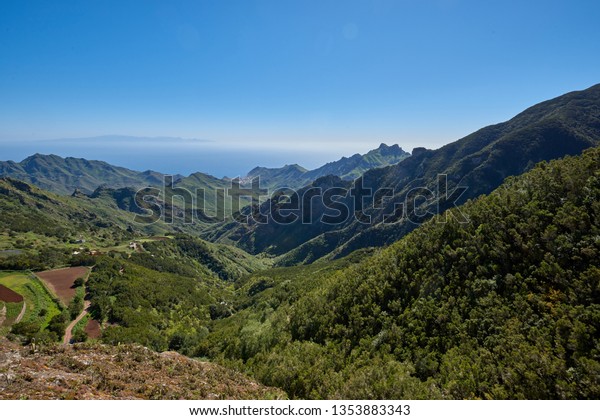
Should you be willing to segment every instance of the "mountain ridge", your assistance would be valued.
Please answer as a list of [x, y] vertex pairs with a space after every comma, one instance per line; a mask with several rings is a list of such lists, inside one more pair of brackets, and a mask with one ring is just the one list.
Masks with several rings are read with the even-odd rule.
[[[103, 161], [71, 157], [64, 158], [54, 154], [43, 154], [37, 153], [24, 159], [20, 162], [10, 161], [0, 162], [0, 177], [10, 177], [22, 180], [35, 185], [46, 190], [65, 195], [71, 194], [76, 189], [89, 194], [100, 186], [108, 186], [113, 188], [132, 187], [143, 187], [151, 185], [162, 185], [163, 174], [151, 170], [137, 171], [122, 167], [113, 165]], [[176, 180], [182, 175], [175, 175]]]
[[[208, 233], [210, 239], [235, 244], [252, 253], [268, 252], [279, 257], [281, 265], [308, 263], [324, 257], [331, 258], [339, 257], [366, 246], [382, 246], [397, 240], [415, 228], [415, 224], [405, 219], [398, 219], [393, 223], [382, 224], [383, 216], [395, 214], [395, 204], [407, 202], [409, 193], [415, 188], [424, 188], [436, 192], [439, 174], [447, 174], [447, 191], [451, 192], [461, 186], [469, 187], [456, 204], [492, 191], [508, 176], [521, 174], [534, 166], [536, 162], [580, 154], [584, 150], [600, 143], [600, 83], [587, 89], [568, 93], [532, 106], [505, 122], [488, 126], [436, 150], [416, 149], [412, 156], [397, 164], [367, 171], [359, 179], [364, 187], [374, 191], [384, 188], [393, 190], [393, 196], [380, 208], [366, 205], [365, 212], [378, 222], [365, 225], [352, 217], [334, 226], [316, 222], [309, 224], [298, 222], [285, 225], [274, 223], [241, 225], [237, 230], [230, 225], [223, 229], [218, 228]], [[453, 202], [437, 201], [418, 205], [419, 212], [433, 213], [447, 209]], [[285, 207], [273, 199], [260, 208], [263, 213]], [[322, 206], [317, 206], [310, 219], [318, 222], [322, 216]], [[347, 196], [342, 200], [353, 215], [354, 204], [351, 197]], [[284, 242], [271, 241], [275, 238], [285, 238]], [[302, 210], [293, 213], [299, 216]], [[408, 211], [415, 210], [406, 205]]]
[[267, 188], [272, 191], [281, 188], [299, 189], [324, 176], [333, 175], [337, 176], [344, 180], [354, 180], [370, 169], [396, 164], [410, 156], [397, 143], [390, 146], [382, 142], [377, 148], [371, 150], [364, 154], [356, 153], [349, 157], [343, 157], [335, 161], [329, 162], [313, 170], [309, 170], [297, 164], [289, 164], [279, 168], [269, 168], [257, 166], [250, 171], [241, 181], [245, 184], [249, 184], [253, 178], [260, 177], [261, 187]]
[[[0, 161], [0, 177], [9, 177], [22, 180], [46, 190], [64, 195], [72, 194], [76, 190], [86, 194], [91, 194], [99, 187], [118, 188], [141, 188], [151, 186], [163, 186], [165, 174], [153, 170], [137, 171], [98, 160], [70, 157], [62, 157], [55, 154], [46, 154], [36, 153], [18, 162], [12, 160]], [[337, 161], [330, 162], [314, 170], [307, 170], [296, 164], [288, 164], [280, 168], [268, 168], [258, 166], [251, 170], [243, 180], [249, 181], [256, 176], [260, 176], [264, 186], [272, 190], [282, 187], [300, 188], [321, 176], [333, 174], [343, 178], [356, 177], [369, 168], [390, 164], [409, 156], [398, 145], [388, 146], [382, 143], [379, 147], [363, 155], [356, 154], [349, 158], [344, 157]], [[231, 186], [231, 178], [218, 178], [198, 170], [186, 176], [178, 174], [173, 175], [174, 185], [188, 188], [192, 191], [198, 188], [215, 190]]]

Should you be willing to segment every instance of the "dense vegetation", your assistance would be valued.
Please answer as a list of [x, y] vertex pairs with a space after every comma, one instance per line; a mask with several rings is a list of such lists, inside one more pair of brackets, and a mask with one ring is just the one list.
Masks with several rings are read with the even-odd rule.
[[[451, 187], [462, 180], [472, 186], [467, 196], [479, 198], [448, 210], [418, 227], [403, 222], [360, 229], [354, 224], [329, 229], [322, 225], [246, 226], [222, 225], [209, 237], [236, 243], [256, 252], [280, 254], [277, 268], [263, 253], [256, 257], [236, 248], [197, 239], [198, 227], [183, 223], [131, 225], [134, 209], [133, 189], [98, 188], [90, 195], [57, 196], [15, 179], [0, 178], [0, 269], [25, 270], [74, 265], [95, 266], [87, 282], [81, 281], [75, 298], [65, 307], [24, 271], [0, 275], [4, 285], [21, 294], [29, 304], [23, 321], [10, 325], [12, 336], [26, 343], [47, 343], [61, 339], [67, 323], [82, 311], [84, 298], [91, 301], [90, 316], [102, 324], [102, 340], [107, 344], [138, 343], [158, 351], [175, 350], [186, 355], [207, 358], [249, 374], [265, 385], [281, 388], [292, 398], [406, 399], [411, 398], [600, 398], [600, 148], [586, 150], [582, 156], [533, 165], [541, 160], [580, 152], [600, 139], [600, 85], [535, 106], [510, 121], [484, 129], [437, 151], [418, 150], [397, 166], [367, 171], [363, 178], [367, 187], [392, 186], [404, 191], [417, 183], [429, 186], [439, 171], [446, 171]], [[317, 186], [348, 186], [349, 182], [330, 176], [317, 179]], [[9, 303], [0, 307], [12, 321], [20, 307]], [[402, 237], [386, 249], [368, 248]], [[170, 207], [171, 215], [186, 215], [178, 208]], [[80, 325], [76, 339], [85, 339]]]
[[99, 259], [88, 281], [88, 293], [92, 304], [90, 312], [94, 318], [114, 325], [103, 332], [104, 341], [112, 344], [123, 343], [138, 343], [162, 351], [169, 349], [181, 351], [188, 341], [198, 341], [206, 330], [205, 325], [210, 318], [208, 305], [216, 302], [218, 297], [211, 294], [212, 290], [207, 278], [200, 281], [193, 278], [151, 270], [129, 262], [118, 255], [113, 257], [106, 256]]
[[462, 209], [471, 222], [460, 224], [451, 212], [435, 218], [389, 248], [358, 265], [308, 281], [315, 273], [308, 274], [301, 293], [287, 293], [291, 280], [277, 284], [276, 275], [259, 279], [265, 286], [275, 286], [253, 296], [250, 308], [216, 324], [199, 353], [229, 359], [222, 362], [245, 368], [265, 384], [284, 388], [292, 397], [309, 398], [600, 398], [600, 202], [600, 149], [593, 149], [582, 156], [540, 165], [522, 177], [510, 179], [491, 195], [466, 204]]
[[87, 284], [88, 298], [92, 303], [90, 310], [92, 317], [113, 326], [104, 329], [103, 341], [114, 344], [121, 342], [139, 343], [161, 351], [169, 349], [191, 354], [193, 349], [208, 332], [207, 326], [212, 318], [230, 315], [234, 309], [231, 304], [233, 293], [233, 281], [256, 270], [266, 268], [267, 264], [241, 251], [211, 244], [185, 235], [179, 235], [173, 239], [146, 243], [144, 252], [128, 255], [115, 252], [98, 258]]

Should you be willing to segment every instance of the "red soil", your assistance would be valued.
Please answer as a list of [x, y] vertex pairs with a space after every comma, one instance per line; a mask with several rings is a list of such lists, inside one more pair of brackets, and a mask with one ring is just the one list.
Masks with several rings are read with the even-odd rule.
[[97, 320], [90, 319], [86, 325], [84, 329], [90, 339], [95, 339], [99, 338], [101, 334], [101, 330], [100, 325]]
[[86, 267], [73, 267], [61, 269], [39, 272], [35, 274], [44, 281], [65, 304], [68, 304], [77, 291], [72, 287], [76, 279], [80, 277], [86, 278], [89, 269]]
[[23, 296], [6, 287], [2, 285], [0, 285], [0, 301], [3, 301], [9, 303], [18, 303], [23, 301]]

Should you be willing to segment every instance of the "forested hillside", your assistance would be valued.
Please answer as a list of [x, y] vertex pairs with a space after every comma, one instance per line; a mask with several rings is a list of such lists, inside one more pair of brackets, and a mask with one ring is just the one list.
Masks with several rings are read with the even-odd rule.
[[[100, 187], [90, 194], [56, 195], [12, 178], [0, 178], [0, 269], [18, 271], [3, 273], [4, 292], [2, 334], [22, 343], [48, 346], [66, 336], [67, 323], [79, 314], [96, 322], [104, 344], [137, 343], [157, 351], [173, 350], [189, 356], [205, 358], [247, 374], [267, 386], [283, 389], [292, 398], [404, 399], [413, 398], [600, 398], [600, 147], [590, 148], [600, 137], [600, 86], [535, 106], [506, 123], [487, 128], [437, 151], [420, 150], [396, 166], [367, 171], [362, 179], [367, 186], [389, 185], [403, 191], [419, 183], [429, 186], [438, 171], [447, 170], [448, 183], [473, 182], [467, 197], [477, 197], [415, 226], [402, 222], [358, 228], [353, 224], [330, 228], [320, 224], [245, 225], [243, 229], [231, 222], [220, 225], [211, 237], [245, 246], [257, 256], [227, 244], [208, 242], [197, 237], [198, 225], [186, 223], [187, 210], [165, 203], [165, 208], [176, 222], [132, 223], [134, 217], [144, 213], [135, 199], [135, 189]], [[88, 279], [78, 279], [72, 303], [61, 302], [29, 272], [66, 266], [93, 267]], [[302, 189], [352, 186], [351, 182], [329, 175]], [[285, 206], [285, 200], [281, 196], [243, 212], [255, 212], [270, 204]], [[533, 162], [567, 154], [579, 155], [548, 162]], [[386, 248], [377, 247], [399, 236], [403, 237]], [[74, 341], [88, 339], [81, 327]], [[322, 203], [313, 208], [318, 215], [326, 210]], [[81, 312], [84, 301], [89, 302], [89, 315]], [[277, 262], [268, 254], [282, 254]]]
[[576, 157], [541, 164], [521, 177], [511, 178], [489, 196], [467, 203], [461, 209], [470, 222], [461, 224], [452, 211], [434, 218], [395, 244], [357, 265], [325, 275], [307, 272], [301, 279], [289, 274], [301, 269], [296, 267], [254, 279], [265, 290], [252, 294], [247, 308], [226, 320], [217, 321], [199, 353], [247, 370], [265, 384], [282, 388], [296, 398], [600, 398], [600, 149], [596, 148]]

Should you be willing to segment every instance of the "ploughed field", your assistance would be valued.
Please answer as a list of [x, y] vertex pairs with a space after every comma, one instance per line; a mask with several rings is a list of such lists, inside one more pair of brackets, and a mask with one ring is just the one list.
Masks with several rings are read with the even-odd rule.
[[63, 303], [68, 304], [74, 296], [77, 290], [73, 286], [76, 279], [80, 277], [86, 278], [90, 268], [84, 267], [71, 267], [61, 269], [39, 272], [35, 274], [43, 280], [54, 293], [60, 298]]
[[87, 322], [87, 323], [84, 329], [85, 332], [90, 339], [96, 339], [100, 337], [101, 333], [101, 329], [100, 324], [97, 320], [91, 319]]
[[23, 301], [23, 296], [17, 293], [1, 284], [0, 285], [0, 301], [2, 301], [8, 303], [19, 303]]

